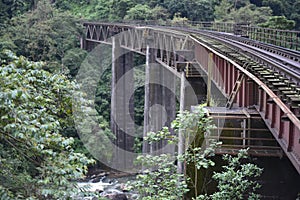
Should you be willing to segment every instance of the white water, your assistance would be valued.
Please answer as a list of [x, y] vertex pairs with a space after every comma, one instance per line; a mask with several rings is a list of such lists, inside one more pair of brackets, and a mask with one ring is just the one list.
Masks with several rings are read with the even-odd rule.
[[94, 182], [93, 178], [87, 182], [78, 182], [77, 184], [80, 191], [84, 191], [87, 195], [81, 196], [73, 199], [80, 200], [92, 200], [94, 196], [96, 200], [95, 196], [101, 196], [108, 197], [111, 195], [120, 194], [124, 194], [126, 195], [128, 199], [132, 199], [133, 200], [138, 199], [138, 195], [130, 192], [125, 192], [122, 190], [124, 186], [128, 180], [132, 180], [133, 177], [125, 177], [113, 179], [106, 179], [106, 177], [102, 177], [99, 182]]
[[113, 185], [109, 183], [105, 183], [100, 181], [101, 182], [95, 183], [89, 182], [85, 182], [77, 183], [78, 186], [80, 190], [88, 192], [103, 192], [107, 187]]

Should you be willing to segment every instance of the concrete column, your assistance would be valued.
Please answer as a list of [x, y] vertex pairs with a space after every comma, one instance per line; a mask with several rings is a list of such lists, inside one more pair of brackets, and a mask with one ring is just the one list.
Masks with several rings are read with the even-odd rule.
[[116, 42], [116, 38], [114, 37], [112, 37], [112, 70], [111, 89], [111, 107], [110, 120], [110, 124], [112, 132], [115, 133], [117, 132], [115, 120], [116, 110], [116, 96], [117, 98], [116, 90], [117, 76], [116, 78], [117, 62], [116, 58], [117, 59], [119, 55], [119, 51], [120, 47], [117, 42], [117, 45]]
[[133, 152], [134, 138], [134, 98], [133, 100], [134, 88], [133, 65], [134, 65], [133, 58], [133, 53], [121, 48], [119, 43], [118, 38], [112, 37], [112, 80], [111, 85], [112, 89], [111, 100], [111, 129], [116, 137], [115, 144], [116, 146], [114, 154], [114, 163], [121, 166], [125, 169], [130, 167], [130, 163], [132, 163], [131, 158], [127, 158], [128, 152]]
[[83, 37], [81, 37], [80, 40], [80, 48], [86, 50], [86, 39]]
[[[160, 130], [162, 126], [162, 117], [163, 95], [162, 76], [163, 78], [162, 70], [162, 66], [155, 62], [155, 49], [151, 48], [152, 47], [147, 46], [146, 53], [146, 58], [145, 81], [145, 93], [144, 116], [144, 131], [143, 136], [146, 137], [148, 132], [156, 132]], [[152, 153], [160, 148], [158, 143], [154, 144], [154, 142], [150, 147], [145, 141], [143, 144], [143, 152], [146, 153], [148, 152]]]
[[[185, 73], [183, 70], [181, 73], [181, 77], [180, 94], [180, 113], [183, 113], [185, 106]], [[183, 130], [179, 130], [179, 134], [178, 151], [178, 155], [182, 155], [184, 153], [185, 149], [185, 139]], [[179, 161], [178, 160], [177, 168], [177, 172], [182, 174], [183, 172], [184, 174], [184, 166], [183, 162]]]
[[[147, 45], [146, 54], [145, 81], [145, 92], [144, 115], [144, 125], [143, 136], [146, 137], [148, 132], [155, 132], [160, 131], [163, 126], [170, 126], [171, 122], [175, 119], [176, 115], [176, 96], [175, 91], [176, 85], [176, 78], [173, 73], [166, 69], [162, 66], [155, 62], [156, 54], [156, 49], [153, 49]], [[143, 145], [143, 153], [160, 154], [162, 148], [168, 143], [165, 141], [158, 142], [150, 146], [144, 140]], [[165, 149], [164, 149], [164, 151], [170, 151]]]
[[212, 80], [212, 75], [213, 63], [214, 65], [213, 60], [213, 53], [209, 53], [208, 64], [208, 69], [207, 84], [207, 106], [211, 106], [211, 96]]
[[89, 52], [91, 52], [98, 44], [94, 42], [88, 41], [86, 39], [82, 39], [81, 42], [81, 48], [88, 51]]
[[125, 140], [126, 150], [132, 152], [133, 152], [134, 141], [135, 137], [135, 133], [134, 114], [134, 69], [133, 71], [134, 65], [134, 53], [132, 52], [127, 51], [125, 55], [125, 64], [124, 75], [126, 72], [126, 75], [123, 80], [124, 92], [124, 99], [123, 104], [126, 109], [125, 110], [124, 126], [126, 131]]
[[[146, 137], [148, 132], [150, 131], [149, 126], [149, 119], [150, 101], [150, 63], [152, 62], [153, 56], [151, 54], [149, 45], [147, 45], [146, 52], [146, 57], [145, 76], [145, 90], [144, 109], [144, 121], [143, 138], [145, 138]], [[143, 153], [148, 153], [150, 150], [150, 148], [147, 142], [143, 141], [143, 147], [142, 149]]]
[[163, 70], [163, 82], [165, 87], [164, 87], [162, 92], [163, 92], [162, 96], [166, 111], [167, 115], [165, 126], [170, 127], [171, 123], [176, 117], [176, 81], [177, 77], [174, 74], [163, 68], [161, 68], [165, 70]]

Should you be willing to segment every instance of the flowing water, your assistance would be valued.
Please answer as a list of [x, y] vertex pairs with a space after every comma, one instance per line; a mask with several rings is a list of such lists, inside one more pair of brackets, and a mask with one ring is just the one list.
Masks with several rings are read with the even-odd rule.
[[122, 194], [126, 195], [127, 199], [132, 200], [138, 199], [138, 195], [136, 193], [129, 191], [127, 191], [126, 187], [126, 183], [131, 180], [133, 180], [135, 176], [128, 176], [128, 175], [121, 177], [110, 178], [110, 177], [106, 175], [98, 176], [100, 175], [96, 176], [95, 175], [90, 178], [82, 182], [78, 182], [77, 184], [81, 191], [83, 191], [81, 196], [79, 197], [74, 198], [74, 199], [79, 200], [90, 200], [99, 199], [95, 197], [97, 196], [111, 198], [117, 194]]

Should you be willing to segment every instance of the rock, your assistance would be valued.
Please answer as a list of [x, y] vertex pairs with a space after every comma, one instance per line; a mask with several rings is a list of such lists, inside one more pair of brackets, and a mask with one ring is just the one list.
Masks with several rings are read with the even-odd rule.
[[83, 200], [97, 200], [99, 198], [95, 197], [84, 197]]
[[116, 195], [112, 195], [112, 197], [109, 197], [113, 200], [128, 200], [127, 196], [124, 194], [114, 194]]
[[130, 199], [134, 200], [138, 200], [139, 199], [139, 195], [137, 194], [131, 194]]
[[[116, 197], [121, 196], [121, 195], [126, 197], [127, 200], [127, 198], [125, 194], [124, 194], [120, 191], [116, 189], [108, 189], [102, 193], [101, 192], [101, 196], [106, 197], [110, 199], [114, 199]], [[114, 200], [119, 200], [117, 199], [116, 199]]]
[[107, 176], [111, 173], [109, 172], [103, 172], [101, 173], [100, 173], [97, 175], [98, 177]]
[[106, 178], [106, 176], [94, 176], [96, 177], [92, 179], [89, 181], [95, 183], [99, 182], [103, 182]]
[[92, 175], [91, 178], [95, 178], [96, 176], [97, 175]]
[[104, 194], [111, 195], [123, 194], [124, 193], [119, 190], [112, 188], [108, 189], [104, 192]]
[[129, 189], [128, 186], [126, 184], [122, 183], [121, 185], [120, 183], [120, 189], [124, 192], [129, 192], [130, 191], [130, 187]]

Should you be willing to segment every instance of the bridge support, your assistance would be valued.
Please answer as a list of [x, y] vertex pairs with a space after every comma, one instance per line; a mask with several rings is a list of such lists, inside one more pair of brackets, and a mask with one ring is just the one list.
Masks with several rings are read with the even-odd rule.
[[[175, 119], [176, 115], [176, 95], [175, 97], [176, 89], [176, 78], [173, 74], [156, 62], [156, 49], [151, 48], [148, 44], [146, 51], [145, 81], [145, 93], [144, 116], [144, 127], [143, 136], [146, 137], [148, 132], [156, 132], [161, 130], [165, 126], [170, 127], [171, 122]], [[167, 142], [161, 141], [148, 146], [148, 142], [144, 141], [143, 144], [143, 153], [147, 153], [156, 154], [170, 152], [173, 150], [166, 148]]]
[[[180, 96], [180, 113], [183, 113], [185, 109], [185, 81], [186, 83], [185, 73], [183, 70], [181, 73]], [[185, 150], [185, 141], [184, 132], [181, 128], [181, 130], [179, 130], [179, 134], [178, 151], [178, 155], [183, 155], [183, 154]], [[184, 165], [182, 161], [178, 161], [177, 168], [177, 172], [181, 174], [184, 172]]]
[[123, 169], [127, 169], [131, 167], [132, 163], [132, 158], [128, 152], [133, 152], [135, 130], [134, 125], [134, 98], [133, 100], [134, 92], [134, 81], [133, 64], [134, 66], [133, 57], [133, 52], [128, 51], [120, 47], [119, 43], [118, 38], [112, 37], [112, 80], [111, 85], [112, 89], [111, 102], [111, 129], [116, 137], [115, 143], [116, 147], [114, 158], [115, 158], [114, 162], [118, 167], [119, 169], [121, 165]]
[[207, 106], [211, 106], [211, 96], [212, 80], [212, 76], [213, 60], [213, 54], [211, 53], [209, 53], [208, 64], [208, 68], [207, 83]]

